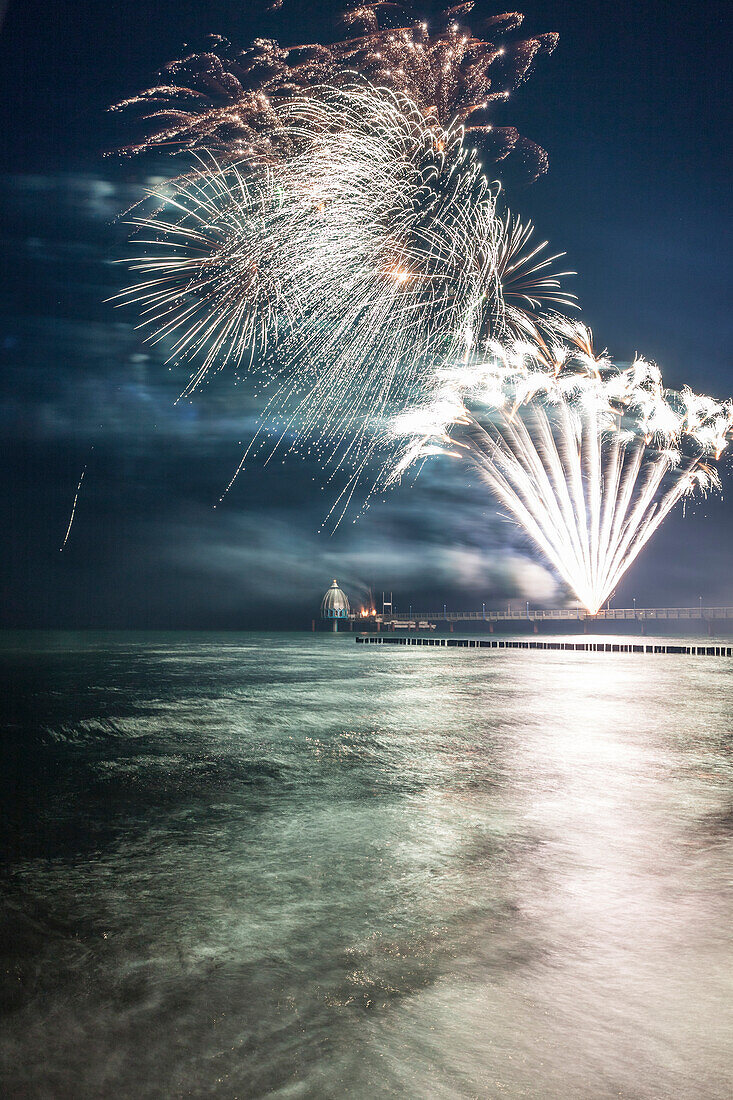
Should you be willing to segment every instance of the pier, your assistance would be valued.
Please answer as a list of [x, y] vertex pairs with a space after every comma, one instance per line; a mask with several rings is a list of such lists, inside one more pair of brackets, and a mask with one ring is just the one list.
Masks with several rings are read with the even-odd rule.
[[714, 645], [646, 644], [624, 643], [505, 640], [501, 639], [463, 639], [436, 637], [416, 637], [374, 634], [358, 634], [355, 639], [356, 643], [365, 644], [493, 649], [519, 649], [608, 653], [667, 654], [697, 656], [733, 657], [733, 646]]
[[[583, 608], [541, 609], [527, 609], [502, 611], [495, 610], [463, 611], [434, 610], [430, 611], [413, 611], [407, 616], [400, 616], [401, 620], [409, 618], [413, 624], [420, 622], [432, 623], [483, 622], [489, 623], [518, 622], [561, 622], [576, 621], [588, 623], [614, 621], [708, 621], [733, 620], [733, 607], [705, 607], [701, 605], [694, 607], [660, 608], [612, 608], [601, 609], [594, 615]], [[372, 614], [368, 617], [387, 623], [392, 616]], [[365, 616], [352, 613], [350, 617], [354, 622], [364, 621]]]
[[653, 633], [656, 624], [673, 623], [685, 624], [688, 630], [691, 624], [699, 624], [698, 628], [712, 637], [715, 633], [733, 633], [733, 606], [704, 606], [653, 608], [604, 608], [593, 614], [581, 607], [553, 609], [529, 608], [501, 610], [447, 610], [409, 611], [407, 615], [394, 611], [390, 600], [380, 614], [376, 610], [349, 613], [349, 630], [364, 632], [439, 630], [444, 629], [452, 633], [459, 623], [491, 633], [529, 626], [535, 634], [556, 628], [565, 632], [576, 630], [587, 635], [597, 626], [601, 631], [612, 632], [619, 623], [628, 624], [626, 630], [643, 635]]

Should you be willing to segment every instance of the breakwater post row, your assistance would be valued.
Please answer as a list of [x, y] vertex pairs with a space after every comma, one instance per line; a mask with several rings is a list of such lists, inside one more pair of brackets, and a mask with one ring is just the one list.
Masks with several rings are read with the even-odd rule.
[[427, 638], [419, 637], [399, 637], [379, 635], [356, 635], [356, 642], [383, 645], [432, 646], [467, 648], [554, 650], [589, 652], [659, 654], [716, 656], [733, 657], [733, 646], [709, 645], [705, 646], [691, 645], [615, 643], [593, 642], [559, 642], [483, 639]]

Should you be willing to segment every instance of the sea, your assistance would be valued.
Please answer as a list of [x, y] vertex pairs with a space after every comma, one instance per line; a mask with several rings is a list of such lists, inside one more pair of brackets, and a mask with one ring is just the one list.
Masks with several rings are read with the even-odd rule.
[[350, 634], [36, 633], [0, 635], [3, 852], [1, 1095], [6, 1098], [361, 1098], [728, 1099], [733, 1090], [733, 659], [669, 655], [357, 646]]

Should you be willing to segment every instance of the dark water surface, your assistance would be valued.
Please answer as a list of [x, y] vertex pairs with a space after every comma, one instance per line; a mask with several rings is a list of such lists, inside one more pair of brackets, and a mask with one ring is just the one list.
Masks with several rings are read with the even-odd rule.
[[4, 724], [2, 786], [7, 855], [2, 932], [2, 1094], [21, 1098], [293, 1097], [727, 1098], [733, 1095], [733, 662], [725, 659], [522, 651], [357, 648], [352, 638], [323, 635], [53, 635], [0, 637]]

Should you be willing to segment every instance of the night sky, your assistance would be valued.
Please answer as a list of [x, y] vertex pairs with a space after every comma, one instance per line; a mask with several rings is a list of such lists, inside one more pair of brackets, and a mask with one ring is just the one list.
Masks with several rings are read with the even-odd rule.
[[[568, 599], [540, 558], [456, 463], [438, 459], [413, 488], [403, 487], [332, 537], [317, 532], [330, 502], [317, 471], [298, 460], [245, 471], [221, 507], [213, 509], [252, 431], [256, 406], [251, 395], [223, 372], [190, 403], [173, 404], [187, 375], [170, 370], [134, 329], [135, 315], [106, 301], [122, 284], [125, 272], [110, 261], [125, 255], [126, 230], [116, 219], [150, 178], [175, 171], [172, 160], [155, 156], [120, 163], [101, 154], [130, 138], [120, 117], [106, 114], [106, 106], [151, 84], [159, 67], [214, 31], [241, 43], [266, 32], [287, 43], [332, 36], [334, 4], [287, 3], [278, 15], [253, 15], [259, 6], [225, 0], [46, 3], [10, 0], [0, 37], [1, 127], [4, 143], [0, 229], [5, 259], [0, 307], [0, 413], [4, 425], [0, 625], [15, 627], [156, 627], [235, 628], [306, 625], [334, 575], [356, 600], [370, 587], [393, 589], [398, 606], [500, 607], [510, 600], [557, 606]], [[666, 382], [725, 397], [732, 393], [730, 299], [729, 37], [724, 4], [540, 2], [523, 3], [526, 33], [557, 30], [561, 43], [498, 116], [549, 150], [550, 172], [532, 187], [509, 196], [580, 274], [573, 283], [598, 344], [623, 361], [641, 351], [663, 367]], [[674, 513], [632, 567], [613, 599], [616, 606], [647, 606], [732, 604], [733, 467], [723, 462], [724, 495]], [[80, 473], [87, 466], [74, 524], [65, 552], [59, 553]]]

